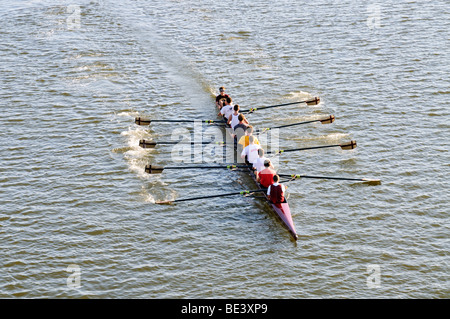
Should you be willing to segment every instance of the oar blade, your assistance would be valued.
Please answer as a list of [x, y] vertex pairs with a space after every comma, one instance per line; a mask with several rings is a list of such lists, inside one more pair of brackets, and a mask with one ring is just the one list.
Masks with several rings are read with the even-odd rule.
[[149, 174], [161, 174], [163, 172], [164, 168], [159, 166], [156, 166], [149, 164], [145, 166], [145, 172]]
[[150, 119], [140, 118], [142, 117], [136, 117], [135, 120], [135, 124], [143, 126], [147, 126], [150, 125], [151, 121]]
[[335, 117], [334, 115], [330, 115], [328, 118], [320, 120], [321, 123], [324, 124], [330, 124], [334, 122], [335, 121]]
[[156, 201], [155, 204], [164, 205], [171, 205], [175, 203], [172, 201], [167, 200], [165, 201]]
[[313, 97], [315, 98], [306, 101], [304, 102], [308, 105], [316, 105], [320, 103], [320, 97]]
[[139, 146], [142, 148], [156, 148], [154, 147], [158, 144], [157, 143], [153, 141], [150, 141], [143, 139], [139, 141]]
[[374, 186], [377, 185], [381, 185], [381, 180], [377, 179], [372, 179], [364, 178], [362, 179], [363, 183]]
[[339, 146], [343, 149], [341, 150], [351, 150], [356, 148], [357, 146], [356, 142], [357, 141], [353, 140], [347, 143], [343, 144], [342, 144]]

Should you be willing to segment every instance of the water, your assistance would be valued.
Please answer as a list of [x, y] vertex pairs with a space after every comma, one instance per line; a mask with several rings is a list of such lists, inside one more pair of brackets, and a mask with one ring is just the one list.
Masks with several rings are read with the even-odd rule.
[[[0, 55], [1, 147], [0, 233], [2, 253], [0, 260], [0, 296], [30, 298], [449, 298], [448, 257], [449, 89], [449, 11], [445, 1], [380, 1], [376, 3], [353, 1], [298, 3], [287, 1], [137, 1], [29, 1], [1, 3]], [[381, 186], [326, 180], [301, 180], [289, 184], [289, 198], [299, 238], [297, 244], [260, 200], [249, 198], [225, 198], [167, 206], [156, 206], [153, 201], [243, 190], [253, 186], [246, 175], [234, 172], [214, 171], [168, 171], [159, 176], [144, 173], [145, 164], [172, 165], [171, 145], [143, 151], [138, 145], [139, 139], [169, 140], [174, 130], [183, 133], [187, 125], [163, 124], [141, 127], [134, 125], [134, 117], [215, 119], [214, 96], [223, 84], [236, 102], [246, 108], [292, 102], [309, 96], [320, 96], [322, 101], [318, 106], [293, 106], [257, 112], [248, 117], [255, 128], [286, 124], [332, 114], [337, 117], [333, 125], [310, 124], [280, 130], [280, 148], [292, 148], [340, 143], [355, 139], [359, 147], [352, 151], [325, 149], [282, 154], [278, 166], [285, 173], [332, 176], [381, 178]], [[73, 280], [73, 269], [80, 269], [79, 284]]]

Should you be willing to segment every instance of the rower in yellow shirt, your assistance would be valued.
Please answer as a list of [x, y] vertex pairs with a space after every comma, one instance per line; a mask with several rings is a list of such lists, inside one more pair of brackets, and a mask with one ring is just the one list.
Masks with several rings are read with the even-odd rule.
[[[252, 136], [253, 132], [253, 126], [249, 125], [246, 129], [245, 131], [245, 135], [244, 135], [239, 139], [238, 144], [240, 144], [242, 147], [243, 148], [247, 147], [250, 143], [249, 142], [249, 137]], [[260, 145], [260, 144], [256, 136], [254, 136], [254, 144]]]

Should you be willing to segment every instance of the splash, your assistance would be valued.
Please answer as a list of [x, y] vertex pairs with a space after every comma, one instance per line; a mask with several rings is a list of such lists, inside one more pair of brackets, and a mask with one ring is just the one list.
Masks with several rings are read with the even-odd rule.
[[116, 114], [116, 116], [121, 117], [127, 117], [134, 118], [139, 116], [139, 113], [137, 111], [125, 110], [126, 111], [121, 111]]
[[314, 96], [307, 92], [301, 91], [299, 92], [289, 92], [289, 93], [285, 95], [285, 99], [286, 98], [290, 100], [300, 100], [307, 99], [315, 97]]
[[130, 170], [131, 171], [137, 174], [138, 177], [144, 179], [148, 179], [149, 177], [147, 173], [145, 173], [145, 166], [148, 160], [148, 154], [151, 150], [141, 148], [139, 145], [139, 139], [151, 139], [151, 135], [141, 127], [131, 126], [125, 131], [121, 132], [121, 136], [125, 137], [127, 146], [115, 148], [114, 151], [117, 153], [122, 153], [127, 163]]

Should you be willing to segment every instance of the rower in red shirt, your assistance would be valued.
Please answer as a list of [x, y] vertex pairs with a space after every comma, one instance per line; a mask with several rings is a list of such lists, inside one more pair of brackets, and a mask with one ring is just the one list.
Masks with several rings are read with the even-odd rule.
[[259, 182], [262, 187], [267, 188], [274, 183], [273, 178], [276, 175], [276, 171], [271, 168], [271, 163], [269, 159], [268, 159], [264, 161], [264, 169], [260, 172], [258, 174], [257, 178], [257, 182]]
[[278, 174], [273, 176], [273, 181], [274, 183], [268, 187], [267, 191], [267, 195], [268, 195], [270, 201], [275, 204], [280, 204], [284, 202], [285, 200], [284, 196], [285, 190], [285, 186], [281, 184], [277, 183], [279, 182], [279, 178]]

